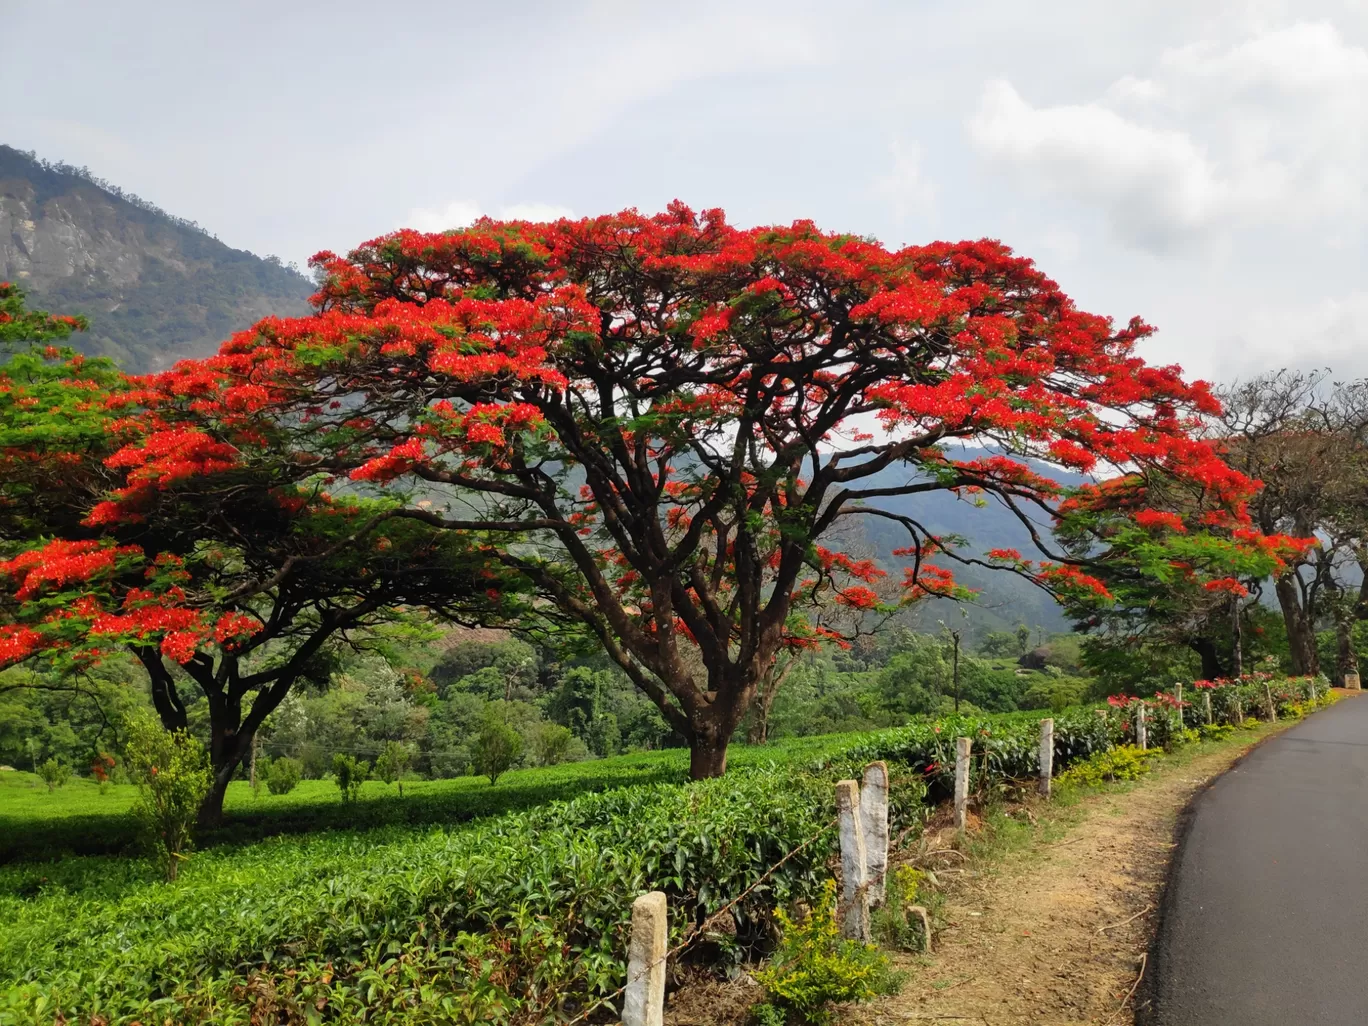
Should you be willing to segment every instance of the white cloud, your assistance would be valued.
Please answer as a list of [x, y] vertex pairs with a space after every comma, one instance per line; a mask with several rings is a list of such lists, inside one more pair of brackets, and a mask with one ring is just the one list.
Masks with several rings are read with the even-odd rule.
[[1368, 376], [1368, 291], [1359, 290], [1337, 297], [1327, 297], [1304, 304], [1262, 304], [1246, 316], [1236, 344], [1227, 349], [1225, 365], [1219, 369], [1223, 377], [1233, 376], [1250, 368], [1301, 367], [1330, 367], [1338, 377]]
[[[411, 210], [403, 226], [426, 232], [436, 232], [468, 226], [487, 212], [480, 205], [466, 200], [456, 200], [439, 209], [429, 208], [416, 208]], [[561, 218], [574, 216], [572, 211], [564, 207], [542, 203], [520, 203], [501, 207], [489, 215], [501, 220], [551, 221]]]
[[1122, 76], [1096, 101], [1033, 107], [1008, 80], [988, 81], [967, 129], [974, 146], [997, 162], [1025, 174], [1042, 187], [1097, 208], [1123, 242], [1151, 250], [1165, 250], [1194, 237], [1257, 224], [1304, 227], [1308, 221], [1343, 223], [1345, 218], [1362, 220], [1368, 205], [1361, 167], [1368, 154], [1368, 50], [1348, 42], [1329, 23], [1302, 23], [1264, 31], [1235, 44], [1194, 43], [1162, 53], [1150, 77]]
[[970, 124], [971, 139], [983, 150], [999, 160], [1031, 172], [1055, 189], [1103, 207], [1118, 232], [1149, 245], [1161, 245], [1169, 238], [1201, 226], [1216, 215], [1228, 192], [1202, 150], [1182, 132], [1143, 126], [1098, 103], [1034, 109], [1025, 102], [1009, 82], [997, 80], [986, 85], [980, 106]]
[[890, 144], [893, 169], [889, 174], [878, 179], [875, 184], [878, 191], [892, 201], [894, 213], [898, 220], [902, 221], [914, 214], [924, 214], [930, 211], [934, 202], [936, 191], [934, 187], [926, 178], [921, 167], [921, 148], [915, 144], [896, 140]]

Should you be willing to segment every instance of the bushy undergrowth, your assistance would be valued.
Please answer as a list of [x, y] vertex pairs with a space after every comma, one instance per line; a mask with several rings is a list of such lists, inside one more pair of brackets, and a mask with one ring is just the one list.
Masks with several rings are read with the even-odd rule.
[[1111, 749], [1097, 752], [1087, 758], [1077, 762], [1059, 776], [1059, 784], [1089, 787], [1106, 782], [1135, 780], [1149, 771], [1154, 760], [1162, 755], [1162, 750], [1156, 749], [1143, 750], [1133, 745], [1122, 745]]
[[[268, 1013], [290, 1021], [311, 1006], [329, 1021], [407, 1022], [410, 1009], [425, 1008], [421, 1021], [498, 1022], [513, 1014], [546, 1015], [619, 985], [631, 896], [656, 887], [669, 893], [676, 934], [748, 887], [777, 859], [824, 828], [832, 811], [831, 775], [788, 768], [748, 772], [696, 785], [659, 785], [622, 789], [485, 821], [454, 832], [390, 830], [369, 836], [334, 834], [203, 853], [173, 888], [124, 863], [114, 879], [106, 859], [73, 859], [53, 866], [11, 867], [0, 874], [0, 979], [6, 980], [0, 1022], [51, 1023], [55, 1013], [103, 1016], [111, 1021], [244, 1022]], [[795, 857], [735, 909], [735, 946], [757, 939], [774, 906], [817, 892], [834, 845], [834, 830]]]
[[834, 881], [828, 880], [807, 914], [792, 920], [780, 909], [777, 914], [781, 935], [779, 946], [769, 964], [756, 974], [757, 981], [765, 988], [767, 1004], [779, 1014], [757, 1011], [757, 1017], [799, 1026], [820, 1026], [832, 1020], [831, 1003], [865, 1001], [897, 990], [902, 980], [892, 971], [887, 957], [875, 946], [841, 938], [836, 920], [837, 905]]

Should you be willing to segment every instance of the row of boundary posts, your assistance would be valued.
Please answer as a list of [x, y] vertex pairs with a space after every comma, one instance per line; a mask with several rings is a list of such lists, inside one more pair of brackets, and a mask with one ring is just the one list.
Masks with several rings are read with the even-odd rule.
[[[871, 939], [870, 912], [885, 900], [889, 852], [888, 804], [889, 778], [887, 764], [879, 760], [865, 767], [861, 781], [843, 780], [834, 785], [841, 865], [840, 929], [844, 937], [866, 941]], [[656, 891], [637, 897], [633, 906], [627, 983], [622, 1008], [622, 1026], [662, 1026], [668, 939], [666, 894]], [[972, 744], [969, 737], [958, 737], [955, 746], [954, 787], [954, 825], [961, 839], [967, 825]], [[1054, 771], [1054, 719], [1040, 720], [1038, 791], [1047, 799], [1051, 794]], [[1133, 722], [1134, 741], [1141, 749], [1148, 747], [1148, 726], [1144, 704], [1135, 705]], [[1211, 695], [1203, 692], [1203, 717], [1212, 723]], [[924, 909], [908, 909], [922, 917], [925, 941], [929, 945], [929, 924]], [[1277, 716], [1270, 690], [1265, 694], [1269, 715]]]

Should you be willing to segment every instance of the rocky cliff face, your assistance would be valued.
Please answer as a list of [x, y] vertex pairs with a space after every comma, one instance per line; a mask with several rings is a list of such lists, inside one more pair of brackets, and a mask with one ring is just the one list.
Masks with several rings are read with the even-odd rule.
[[161, 369], [181, 358], [206, 354], [228, 335], [269, 314], [292, 315], [307, 312], [311, 284], [305, 277], [273, 260], [228, 247], [187, 222], [176, 219], [73, 168], [46, 165], [17, 150], [0, 145], [0, 280], [15, 281], [28, 291], [31, 305], [55, 312], [88, 315], [92, 330], [75, 340], [87, 353], [112, 356], [132, 372]]

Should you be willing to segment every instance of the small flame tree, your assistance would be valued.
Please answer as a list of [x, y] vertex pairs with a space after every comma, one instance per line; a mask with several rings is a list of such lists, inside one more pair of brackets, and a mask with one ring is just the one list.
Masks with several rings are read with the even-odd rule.
[[[148, 674], [153, 704], [164, 730], [182, 732], [187, 728], [186, 679], [208, 699], [211, 777], [199, 815], [210, 824], [221, 817], [224, 793], [263, 721], [299, 681], [328, 675], [330, 645], [364, 645], [372, 631], [420, 607], [459, 622], [488, 623], [526, 613], [527, 597], [476, 540], [408, 518], [396, 518], [397, 501], [331, 496], [318, 481], [300, 476], [290, 453], [241, 438], [236, 446], [213, 439], [201, 424], [226, 432], [224, 420], [175, 403], [174, 395], [41, 339], [0, 367], [0, 593], [0, 668], [29, 661], [50, 671], [13, 686], [39, 686], [100, 661], [120, 648], [134, 654]], [[37, 313], [24, 323], [44, 325], [55, 320]]]

